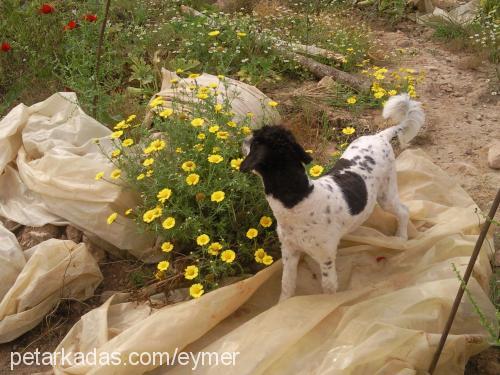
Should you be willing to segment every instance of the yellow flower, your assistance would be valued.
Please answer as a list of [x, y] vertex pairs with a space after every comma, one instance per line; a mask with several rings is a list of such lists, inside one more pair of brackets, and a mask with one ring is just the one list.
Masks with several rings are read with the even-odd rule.
[[136, 180], [141, 180], [145, 178], [145, 174], [142, 173], [140, 174], [136, 177]]
[[177, 153], [182, 153], [183, 151], [184, 150], [180, 147], [177, 147], [175, 151]]
[[192, 147], [197, 151], [199, 152], [203, 151], [204, 147], [202, 144], [196, 144]]
[[197, 277], [199, 273], [199, 270], [197, 266], [195, 265], [190, 265], [185, 268], [184, 275], [186, 279], [191, 280]]
[[217, 78], [220, 80], [222, 80], [226, 77], [224, 75], [220, 74], [218, 76], [217, 74]]
[[137, 116], [134, 114], [130, 115], [127, 119], [126, 122], [129, 123], [135, 120]]
[[115, 212], [111, 214], [110, 214], [107, 219], [107, 224], [109, 225], [113, 223], [117, 218], [118, 214]]
[[154, 159], [152, 158], [149, 158], [145, 159], [143, 163], [142, 162], [143, 166], [147, 167], [152, 165], [154, 163]]
[[157, 195], [158, 200], [162, 203], [169, 199], [172, 193], [172, 190], [167, 188], [165, 188], [161, 190]]
[[178, 79], [174, 78], [175, 79], [171, 79], [170, 82], [171, 84], [175, 85], [180, 81]]
[[222, 156], [216, 154], [212, 154], [214, 155], [211, 155], [207, 158], [210, 163], [214, 163], [217, 164], [223, 161], [224, 160]]
[[221, 112], [223, 108], [223, 105], [221, 104], [216, 104], [214, 107], [214, 111], [217, 113]]
[[162, 209], [158, 207], [155, 208], [147, 211], [143, 214], [143, 221], [147, 223], [150, 223], [154, 220], [162, 215]]
[[208, 87], [213, 89], [217, 88], [219, 84], [214, 82], [211, 83], [210, 84], [209, 82]]
[[247, 126], [243, 126], [241, 129], [242, 134], [247, 135], [251, 134], [251, 129]]
[[244, 32], [237, 32], [237, 36], [241, 38], [241, 37], [245, 37], [247, 34]]
[[218, 125], [214, 125], [210, 127], [208, 128], [210, 129], [208, 129], [210, 133], [217, 133], [215, 132], [219, 131], [220, 127]]
[[152, 141], [146, 149], [144, 149], [144, 153], [146, 154], [150, 154], [152, 152], [159, 151], [165, 148], [166, 144], [167, 143], [163, 140], [159, 139]]
[[237, 126], [236, 122], [232, 121], [228, 121], [227, 124], [229, 127], [235, 127]]
[[346, 100], [348, 104], [354, 104], [358, 101], [357, 100], [355, 96], [351, 96], [353, 97], [350, 97]]
[[389, 90], [388, 92], [389, 96], [393, 96], [397, 94], [397, 91], [395, 90]]
[[225, 193], [222, 191], [216, 191], [211, 194], [211, 201], [219, 203], [224, 200], [225, 196]]
[[342, 133], [345, 135], [350, 135], [354, 134], [356, 130], [354, 129], [356, 128], [351, 127], [347, 127], [342, 129]]
[[167, 252], [167, 253], [173, 250], [174, 246], [171, 242], [164, 242], [161, 246], [162, 251]]
[[273, 222], [273, 221], [270, 217], [266, 216], [262, 216], [259, 222], [261, 226], [266, 228], [271, 226]]
[[127, 209], [124, 214], [127, 216], [129, 216], [133, 211], [133, 209], [131, 208], [129, 209]]
[[173, 114], [173, 109], [169, 108], [167, 108], [163, 110], [159, 113], [159, 116], [163, 118], [167, 118]]
[[201, 92], [197, 94], [197, 98], [201, 99], [199, 100], [204, 100], [208, 98], [209, 96], [208, 94]]
[[167, 217], [163, 222], [162, 224], [163, 228], [168, 229], [170, 229], [174, 227], [175, 225], [175, 219], [172, 217]]
[[206, 137], [205, 133], [199, 133], [197, 137], [199, 140], [204, 140]]
[[111, 176], [112, 179], [116, 179], [120, 178], [121, 174], [121, 170], [120, 169], [116, 169], [112, 171], [110, 176]]
[[209, 243], [210, 241], [210, 237], [208, 235], [204, 234], [202, 234], [197, 237], [196, 241], [199, 246], [203, 246]]
[[204, 293], [203, 285], [199, 283], [198, 283], [191, 285], [191, 286], [189, 290], [190, 294], [190, 296], [194, 298], [198, 298], [202, 296]]
[[168, 269], [170, 264], [169, 263], [168, 261], [162, 261], [157, 264], [157, 268], [159, 271], [163, 271], [163, 272], [167, 270]]
[[113, 129], [116, 130], [126, 129], [129, 126], [124, 122], [126, 121], [121, 121], [119, 122], [115, 125]]
[[177, 68], [176, 71], [177, 74], [183, 73], [185, 71], [183, 69], [179, 68]]
[[257, 263], [262, 263], [263, 259], [267, 254], [263, 248], [260, 248], [256, 250], [254, 254], [254, 258]]
[[310, 168], [309, 172], [311, 176], [316, 177], [320, 176], [323, 173], [324, 169], [322, 166], [318, 165], [315, 165]]
[[153, 214], [155, 217], [155, 218], [159, 217], [163, 214], [163, 210], [162, 208], [157, 206], [158, 207], [156, 207], [152, 210]]
[[236, 159], [232, 159], [230, 163], [231, 167], [237, 170], [239, 170], [241, 164], [243, 160], [242, 158], [238, 158]]
[[267, 266], [271, 265], [273, 263], [273, 259], [272, 256], [268, 255], [267, 255], [262, 259], [262, 263]]
[[278, 106], [279, 103], [275, 101], [272, 100], [268, 102], [268, 104], [270, 107], [274, 107]]
[[253, 118], [255, 116], [254, 113], [250, 112], [247, 112], [246, 116], [250, 118]]
[[192, 73], [188, 75], [188, 78], [191, 79], [195, 79], [201, 76], [199, 75], [201, 74], [196, 73]]
[[210, 36], [214, 37], [219, 35], [220, 33], [220, 31], [216, 30], [212, 31], [211, 31], [207, 34]]
[[217, 138], [222, 139], [227, 139], [229, 135], [229, 133], [225, 131], [221, 131], [217, 132]]
[[203, 126], [204, 122], [205, 122], [204, 119], [200, 118], [195, 118], [191, 121], [191, 125], [195, 127], [199, 127]]
[[119, 138], [123, 135], [123, 131], [121, 130], [117, 130], [119, 131], [116, 131], [112, 133], [111, 133], [110, 137], [111, 139], [115, 139]]
[[222, 245], [218, 242], [213, 242], [213, 243], [209, 245], [208, 249], [208, 253], [212, 255], [216, 256], [218, 255], [220, 250], [222, 249]]
[[155, 108], [159, 106], [164, 104], [165, 103], [162, 97], [156, 97], [151, 101], [149, 105], [151, 108]]
[[236, 256], [235, 252], [232, 250], [229, 249], [222, 252], [220, 257], [222, 261], [226, 262], [227, 263], [232, 263], [234, 260]]
[[103, 178], [104, 174], [104, 172], [98, 172], [95, 176], [95, 180], [99, 180]]
[[120, 149], [116, 149], [111, 152], [111, 157], [114, 158], [118, 157], [121, 153], [121, 150]]
[[198, 184], [200, 177], [198, 174], [196, 174], [192, 173], [194, 174], [189, 174], [186, 178], [186, 183], [191, 186], [194, 185]]
[[133, 139], [127, 138], [129, 139], [125, 139], [122, 143], [123, 146], [125, 147], [129, 147], [134, 144], [134, 143]]
[[181, 167], [185, 172], [190, 172], [195, 170], [196, 166], [196, 164], [192, 161], [187, 161], [183, 163]]
[[249, 228], [246, 234], [246, 236], [247, 238], [252, 239], [256, 237], [257, 237], [258, 233], [258, 230], [254, 228]]
[[212, 152], [215, 153], [217, 153], [221, 151], [221, 148], [217, 146], [216, 146], [212, 148]]

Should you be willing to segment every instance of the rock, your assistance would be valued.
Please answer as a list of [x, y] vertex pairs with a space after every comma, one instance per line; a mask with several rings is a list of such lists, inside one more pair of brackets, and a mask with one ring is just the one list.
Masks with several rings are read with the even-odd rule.
[[65, 232], [67, 239], [71, 240], [76, 243], [78, 244], [78, 243], [82, 242], [82, 238], [83, 234], [81, 231], [74, 227], [70, 225], [68, 225], [65, 230]]
[[150, 302], [155, 305], [166, 305], [168, 302], [167, 298], [165, 294], [166, 293], [161, 292], [153, 295], [149, 297]]
[[61, 234], [61, 228], [51, 224], [47, 224], [41, 227], [24, 227], [19, 234], [18, 239], [19, 243], [23, 250], [25, 250], [45, 241], [54, 238], [59, 238]]
[[491, 145], [488, 151], [488, 164], [490, 168], [496, 169], [500, 169], [500, 141], [496, 141], [495, 143]]
[[411, 42], [410, 41], [406, 39], [407, 40], [402, 40], [397, 43], [397, 46], [401, 48], [406, 48], [411, 46]]
[[83, 242], [86, 246], [88, 250], [94, 258], [98, 263], [105, 261], [107, 259], [107, 255], [105, 251], [101, 248], [96, 245], [92, 242], [90, 240], [86, 235], [83, 235], [82, 238], [81, 242]]
[[22, 225], [14, 221], [7, 219], [5, 219], [1, 218], [0, 221], [4, 223], [3, 224], [8, 231], [13, 232], [20, 228]]
[[176, 303], [186, 301], [190, 299], [189, 293], [189, 289], [187, 288], [180, 288], [178, 289], [170, 290], [168, 293], [167, 299], [168, 303]]

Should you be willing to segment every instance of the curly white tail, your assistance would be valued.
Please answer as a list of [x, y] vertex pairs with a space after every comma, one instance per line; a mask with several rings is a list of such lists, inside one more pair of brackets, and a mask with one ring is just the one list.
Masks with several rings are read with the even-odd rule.
[[400, 94], [389, 98], [383, 109], [383, 117], [399, 123], [399, 124], [383, 131], [380, 133], [386, 135], [390, 139], [397, 135], [402, 148], [406, 147], [411, 140], [417, 135], [425, 120], [425, 115], [420, 102], [411, 100], [409, 94]]

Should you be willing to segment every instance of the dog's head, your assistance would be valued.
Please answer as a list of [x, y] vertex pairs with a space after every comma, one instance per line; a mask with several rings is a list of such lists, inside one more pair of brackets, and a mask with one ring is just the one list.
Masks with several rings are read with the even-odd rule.
[[298, 144], [292, 133], [288, 130], [281, 126], [265, 126], [254, 131], [252, 137], [246, 140], [243, 145], [243, 149], [246, 156], [240, 167], [240, 171], [245, 172], [254, 171], [262, 175], [264, 171], [278, 170], [288, 170], [291, 168], [303, 168], [303, 164], [311, 163], [312, 157]]

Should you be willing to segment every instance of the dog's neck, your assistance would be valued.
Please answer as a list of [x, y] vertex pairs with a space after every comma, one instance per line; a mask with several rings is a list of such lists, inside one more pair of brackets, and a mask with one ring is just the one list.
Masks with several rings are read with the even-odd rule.
[[287, 166], [279, 168], [272, 168], [268, 169], [264, 168], [258, 171], [262, 178], [266, 195], [271, 196], [282, 203], [286, 208], [290, 209], [307, 197], [313, 190], [314, 186], [310, 181], [302, 165], [299, 166]]

